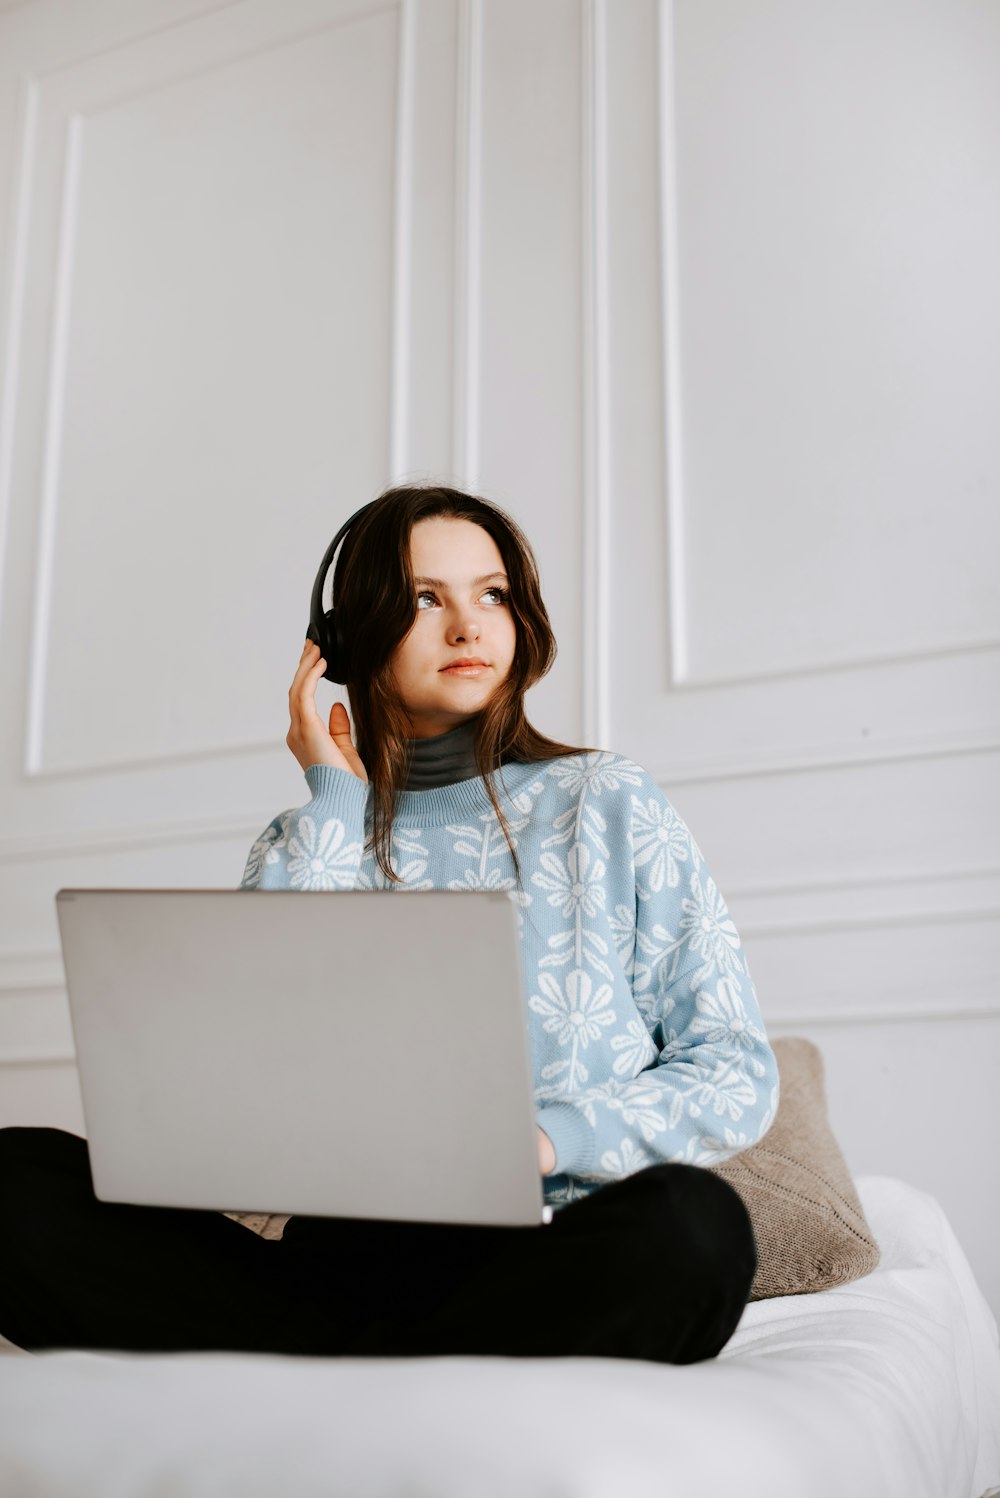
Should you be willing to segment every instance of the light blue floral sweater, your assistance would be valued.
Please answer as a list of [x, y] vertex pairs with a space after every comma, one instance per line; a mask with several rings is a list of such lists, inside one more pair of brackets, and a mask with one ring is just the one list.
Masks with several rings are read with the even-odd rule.
[[556, 1169], [544, 1179], [545, 1199], [558, 1207], [614, 1179], [660, 1162], [716, 1163], [755, 1143], [769, 1127], [777, 1107], [778, 1074], [736, 928], [685, 824], [651, 777], [632, 761], [611, 753], [596, 752], [537, 763], [505, 765], [496, 783], [521, 864], [521, 882], [481, 777], [400, 795], [393, 826], [392, 866], [405, 885], [390, 886], [365, 847], [369, 790], [349, 772], [317, 764], [306, 771], [309, 804], [276, 817], [250, 851], [241, 887], [269, 889], [477, 889], [509, 891], [520, 908], [521, 952], [538, 1122], [555, 1145]]

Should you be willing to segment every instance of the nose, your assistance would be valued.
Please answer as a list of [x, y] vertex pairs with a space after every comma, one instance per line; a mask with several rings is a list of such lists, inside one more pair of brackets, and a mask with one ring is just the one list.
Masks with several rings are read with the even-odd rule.
[[449, 626], [448, 635], [449, 642], [454, 644], [478, 640], [480, 633], [479, 627], [473, 618], [464, 619], [459, 617]]

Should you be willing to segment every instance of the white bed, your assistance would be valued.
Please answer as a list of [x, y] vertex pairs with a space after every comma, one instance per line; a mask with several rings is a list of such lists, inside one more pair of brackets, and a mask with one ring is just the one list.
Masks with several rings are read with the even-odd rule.
[[718, 1361], [682, 1368], [604, 1359], [305, 1360], [243, 1355], [110, 1356], [69, 1352], [0, 1357], [0, 1493], [18, 1498], [361, 1498], [701, 1498], [977, 1498], [1000, 1483], [1000, 1362], [996, 1327], [943, 1212], [934, 1199], [897, 1180], [872, 1176], [857, 1181], [865, 1211], [883, 1253], [879, 1269], [862, 1280], [820, 1294], [754, 1302]]

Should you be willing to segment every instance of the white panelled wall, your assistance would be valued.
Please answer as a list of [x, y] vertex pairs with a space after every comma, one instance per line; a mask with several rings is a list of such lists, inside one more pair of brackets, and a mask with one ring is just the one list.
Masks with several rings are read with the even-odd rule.
[[1000, 992], [1000, 592], [997, 588], [1000, 353], [1000, 7], [980, 0], [270, 0], [8, 0], [0, 10], [0, 1121], [83, 1128], [52, 897], [61, 885], [233, 886], [253, 836], [306, 789], [284, 745], [286, 689], [300, 652], [314, 567], [340, 521], [392, 479], [437, 476], [477, 489], [509, 508], [536, 545], [561, 656], [532, 697], [531, 717], [552, 736], [629, 753], [656, 776], [690, 824], [739, 924], [770, 1029], [810, 1035], [824, 1050], [833, 1123], [854, 1171], [896, 1174], [937, 1194], [998, 1309]]

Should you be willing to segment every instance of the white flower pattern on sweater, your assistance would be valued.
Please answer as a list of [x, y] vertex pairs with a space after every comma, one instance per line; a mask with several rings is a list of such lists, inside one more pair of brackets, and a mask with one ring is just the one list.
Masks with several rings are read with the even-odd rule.
[[777, 1072], [736, 928], [684, 822], [647, 772], [622, 756], [603, 752], [504, 767], [501, 794], [522, 871], [519, 885], [511, 853], [480, 778], [401, 796], [393, 826], [392, 863], [404, 884], [390, 885], [367, 847], [369, 803], [367, 786], [348, 772], [315, 765], [305, 775], [313, 799], [275, 819], [251, 848], [241, 886], [248, 889], [508, 890], [518, 907], [526, 1013], [534, 1067], [537, 1119], [556, 1147], [556, 1172], [544, 1178], [545, 1200], [557, 1206], [588, 1194], [605, 1182], [664, 1161], [714, 1164], [757, 1142], [772, 1122], [778, 1097]]

